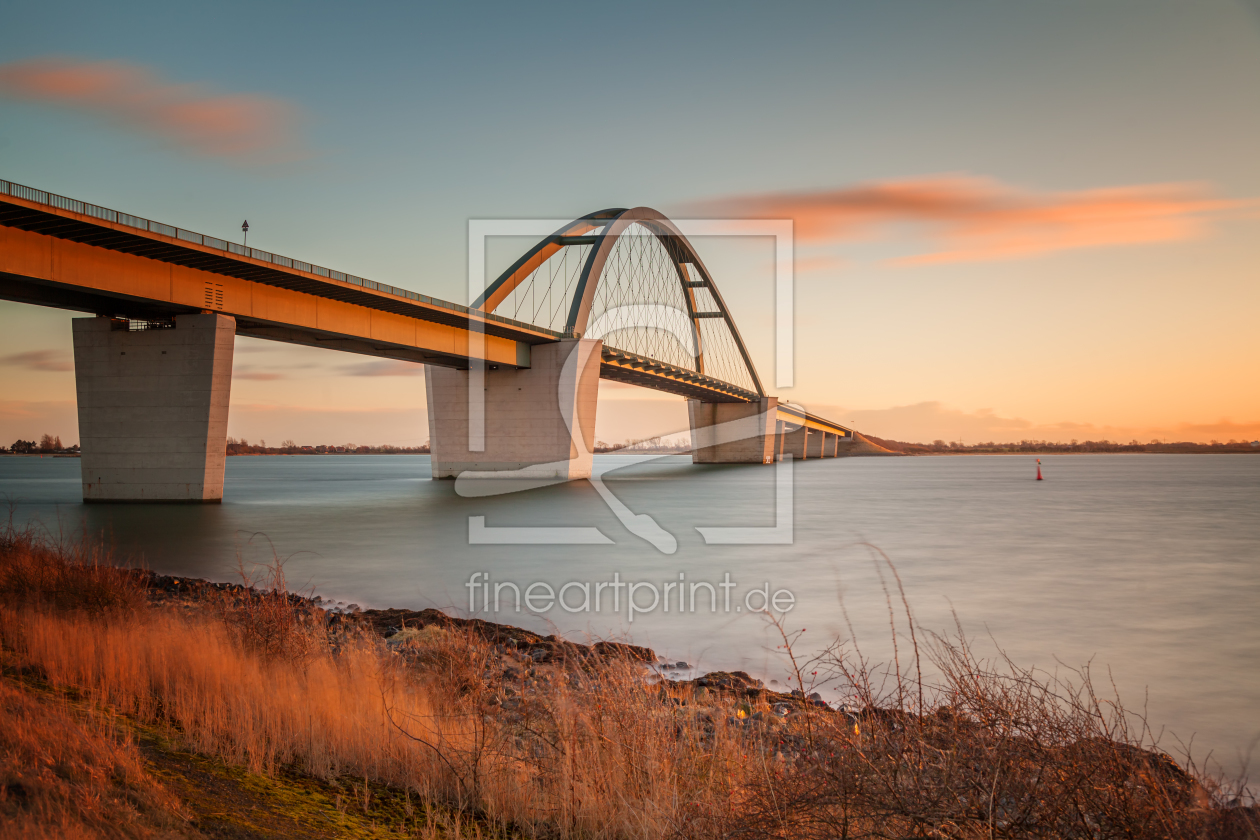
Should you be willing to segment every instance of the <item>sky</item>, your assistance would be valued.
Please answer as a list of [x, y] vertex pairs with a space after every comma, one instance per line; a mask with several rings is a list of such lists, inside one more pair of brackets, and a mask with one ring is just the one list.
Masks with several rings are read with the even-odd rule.
[[[230, 240], [248, 217], [251, 245], [453, 301], [466, 299], [467, 221], [488, 218], [573, 218], [602, 207], [649, 205], [675, 218], [792, 218], [795, 232], [794, 386], [769, 392], [880, 437], [904, 440], [1226, 440], [1259, 438], [1260, 160], [1260, 4], [1254, 0], [970, 0], [868, 3], [555, 5], [513, 4], [150, 3], [115, 5], [52, 1], [7, 9], [0, 55], [0, 177]], [[228, 433], [251, 440], [416, 445], [427, 440], [423, 370], [406, 364], [238, 338]], [[0, 301], [0, 440], [50, 433], [77, 440], [69, 312]], [[774, 362], [772, 241], [706, 237], [695, 242], [733, 313], [764, 381], [773, 380]], [[602, 383], [597, 438], [613, 441], [686, 429], [683, 400], [630, 386]], [[514, 256], [500, 247], [489, 262], [491, 277]]]

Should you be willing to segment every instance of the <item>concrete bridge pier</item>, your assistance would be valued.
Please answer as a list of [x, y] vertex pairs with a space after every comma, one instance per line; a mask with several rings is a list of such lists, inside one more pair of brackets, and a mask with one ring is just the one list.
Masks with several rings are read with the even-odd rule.
[[781, 455], [791, 454], [796, 461], [808, 459], [807, 444], [810, 436], [814, 436], [818, 434], [803, 426], [792, 429], [786, 429], [782, 435]]
[[747, 403], [713, 403], [688, 399], [689, 420], [693, 444], [693, 463], [774, 463], [778, 454], [778, 442], [776, 414], [778, 399], [774, 396]]
[[84, 502], [161, 502], [220, 503], [222, 499], [227, 427], [236, 319], [222, 314], [178, 315], [171, 326], [99, 317], [72, 320]]
[[493, 477], [568, 481], [591, 476], [602, 341], [581, 339], [532, 346], [529, 367], [494, 366], [484, 371], [483, 431], [480, 450], [472, 449], [469, 432], [476, 420], [476, 410], [470, 410], [469, 391], [471, 376], [469, 371], [426, 365], [426, 386], [433, 479], [454, 478], [467, 471], [501, 473]]

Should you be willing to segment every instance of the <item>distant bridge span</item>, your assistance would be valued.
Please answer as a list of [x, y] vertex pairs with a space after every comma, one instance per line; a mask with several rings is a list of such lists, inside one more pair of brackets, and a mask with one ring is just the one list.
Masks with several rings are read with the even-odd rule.
[[[158, 488], [139, 497], [159, 501], [163, 494], [203, 501], [221, 498], [222, 451], [232, 351], [224, 336], [234, 334], [427, 364], [431, 380], [466, 374], [474, 361], [482, 361], [491, 381], [524, 380], [543, 358], [558, 365], [551, 348], [598, 339], [597, 376], [676, 394], [691, 400], [693, 433], [726, 417], [757, 406], [778, 423], [770, 458], [726, 457], [716, 444], [702, 460], [766, 460], [797, 447], [797, 458], [839, 454], [841, 445], [855, 441], [853, 431], [767, 397], [732, 317], [697, 252], [672, 222], [649, 208], [613, 209], [582, 217], [543, 240], [494, 281], [472, 306], [464, 306], [39, 190], [0, 180], [0, 298], [85, 312], [98, 316], [99, 325], [76, 321], [76, 370], [85, 460], [85, 499], [113, 500], [117, 494], [106, 487], [108, 470], [155, 470], [168, 480], [147, 482]], [[117, 429], [104, 434], [111, 457], [99, 459], [101, 480], [89, 483], [94, 419], [117, 401], [144, 409], [144, 387], [119, 368], [127, 352], [152, 362], [140, 376], [165, 376], [175, 350], [157, 347], [182, 331], [187, 346], [194, 333], [169, 328], [194, 324], [216, 327], [207, 352], [215, 362], [200, 372], [183, 367], [185, 380], [164, 379], [167, 391], [205, 378], [209, 417], [197, 420], [191, 449], [167, 467], [135, 467], [142, 444], [119, 444]], [[483, 457], [465, 450], [446, 473], [489, 465]], [[173, 417], [179, 413], [153, 395], [148, 415]], [[109, 393], [120, 386], [133, 389], [125, 400]], [[524, 457], [490, 462], [521, 465], [536, 455]], [[133, 410], [127, 422], [134, 428], [145, 421]], [[593, 404], [588, 425], [581, 437], [593, 436]], [[187, 480], [187, 468], [199, 473], [199, 480]], [[145, 483], [133, 474], [120, 483]], [[440, 453], [434, 439], [435, 477]], [[437, 431], [431, 404], [431, 439]]]

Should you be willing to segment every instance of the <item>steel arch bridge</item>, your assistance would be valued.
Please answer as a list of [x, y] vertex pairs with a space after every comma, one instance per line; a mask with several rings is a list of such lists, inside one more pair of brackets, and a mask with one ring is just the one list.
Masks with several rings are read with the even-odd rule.
[[[649, 207], [604, 210], [573, 221], [535, 245], [469, 306], [0, 179], [0, 299], [83, 312], [73, 328], [85, 501], [220, 501], [235, 336], [244, 336], [425, 364], [434, 478], [471, 472], [510, 473], [532, 468], [565, 480], [590, 475], [599, 377], [686, 396], [696, 463], [769, 463], [782, 456], [817, 458], [874, 451], [851, 430], [768, 396], [709, 270], [676, 225]], [[493, 373], [493, 410], [474, 414], [471, 383], [488, 369]], [[584, 434], [580, 453], [573, 439], [578, 426]]]
[[702, 258], [675, 224], [655, 209], [639, 207], [607, 209], [578, 218], [537, 243], [489, 285], [470, 307], [576, 337], [604, 339], [599, 377], [656, 389], [707, 402], [754, 402], [767, 395], [733, 318]]

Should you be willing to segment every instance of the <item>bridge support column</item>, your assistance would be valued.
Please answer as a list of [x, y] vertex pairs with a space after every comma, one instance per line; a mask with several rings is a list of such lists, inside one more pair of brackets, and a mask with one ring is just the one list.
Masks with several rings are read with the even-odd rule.
[[569, 340], [533, 346], [529, 368], [503, 368], [484, 371], [484, 420], [483, 451], [470, 449], [469, 371], [427, 365], [425, 372], [433, 479], [454, 478], [467, 471], [509, 473], [503, 477], [568, 481], [591, 476], [602, 340]]
[[766, 397], [754, 402], [744, 403], [716, 403], [688, 400], [689, 417], [693, 446], [693, 463], [773, 463], [776, 458], [778, 441], [776, 415], [778, 401], [777, 397]]
[[129, 322], [103, 318], [75, 318], [72, 325], [80, 438], [83, 497], [85, 502], [167, 502], [218, 503], [222, 501], [227, 427], [235, 331], [235, 318], [214, 314], [177, 316], [174, 328], [131, 330]]
[[824, 457], [825, 444], [824, 444], [826, 433], [818, 430], [812, 430], [810, 434], [807, 438], [807, 457], [812, 458], [820, 458]]
[[783, 433], [782, 454], [791, 454], [795, 460], [806, 460], [808, 456], [807, 449], [808, 438], [813, 434], [808, 428], [801, 426], [792, 431]]

